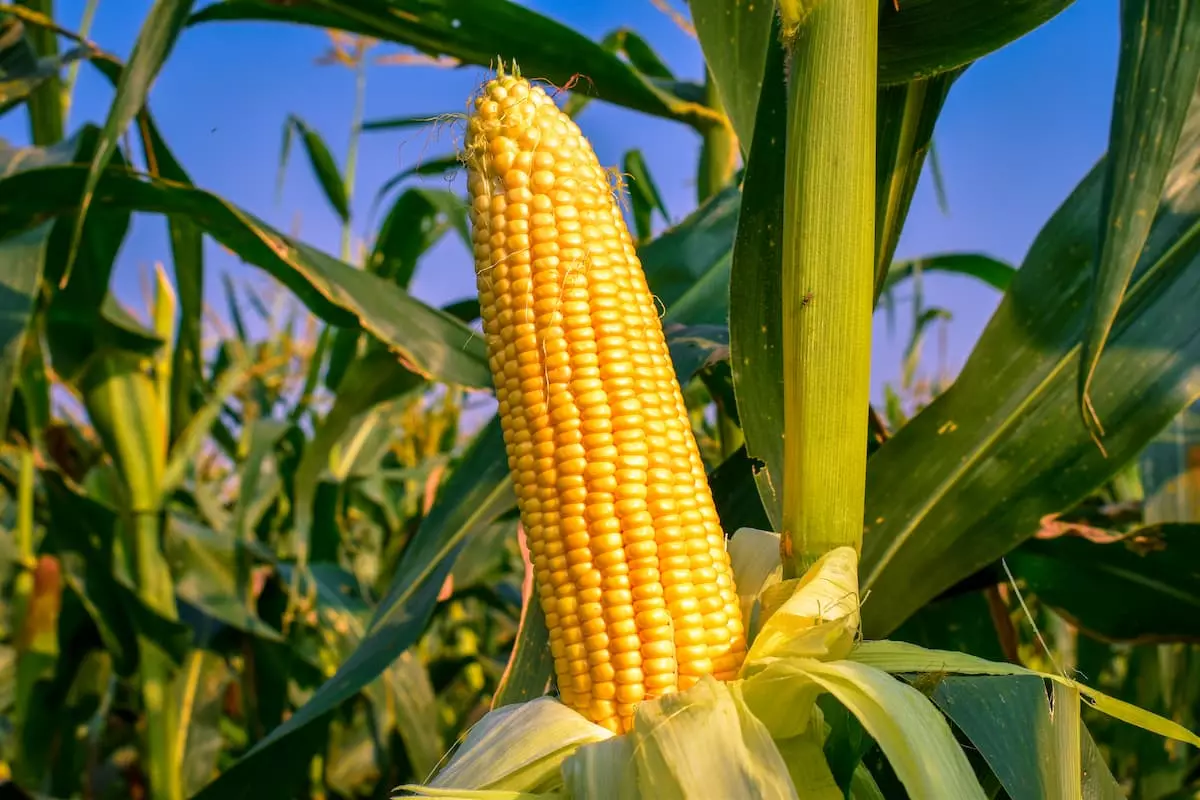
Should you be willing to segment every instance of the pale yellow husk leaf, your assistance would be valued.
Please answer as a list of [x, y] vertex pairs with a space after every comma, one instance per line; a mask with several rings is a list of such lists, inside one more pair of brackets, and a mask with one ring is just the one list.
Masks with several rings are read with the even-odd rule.
[[488, 713], [469, 731], [462, 745], [447, 764], [428, 785], [435, 789], [489, 789], [533, 792], [556, 789], [560, 784], [560, 765], [577, 746], [611, 738], [612, 732], [592, 723], [553, 698], [543, 697], [529, 702], [506, 706]]
[[[859, 628], [858, 555], [852, 547], [840, 547], [824, 555], [800, 578], [767, 586], [759, 596], [757, 603], [761, 627], [754, 639], [747, 656], [742, 674], [750, 675], [774, 662], [796, 658], [813, 658], [828, 660], [844, 658], [854, 645]], [[734, 538], [741, 536], [746, 531], [739, 531]]]
[[760, 627], [758, 598], [764, 589], [781, 581], [782, 569], [779, 556], [780, 536], [773, 532], [744, 528], [738, 530], [730, 539], [727, 549], [730, 557], [743, 618], [743, 626], [751, 642]]
[[[428, 787], [408, 787], [420, 797], [471, 800], [706, 800], [717, 796], [831, 800], [841, 797], [822, 752], [825, 726], [815, 700], [827, 691], [854, 714], [878, 743], [911, 797], [984, 798], [984, 793], [943, 715], [923, 693], [888, 673], [1039, 674], [1070, 690], [1055, 694], [1058, 748], [1078, 751], [1078, 698], [1117, 718], [1165, 736], [1200, 746], [1200, 738], [1174, 723], [1064, 678], [953, 652], [935, 651], [897, 642], [859, 642], [859, 597], [857, 552], [847, 547], [831, 551], [798, 580], [780, 581], [778, 534], [743, 528], [732, 537], [729, 548], [751, 645], [740, 680], [722, 684], [708, 676], [690, 690], [639, 704], [631, 732], [616, 737], [550, 697], [493, 710], [473, 728], [459, 750]], [[881, 792], [861, 765], [850, 785], [851, 800], [880, 800]], [[1078, 755], [1065, 754], [1066, 769], [1058, 784], [1065, 797], [1076, 797]]]
[[703, 797], [752, 797], [767, 800], [797, 800], [797, 795], [784, 762], [764, 725], [745, 709], [745, 702], [727, 685], [706, 675], [699, 683], [685, 692], [669, 695], [639, 706], [631, 735], [640, 797], [658, 800], [684, 800]]
[[494, 790], [438, 789], [430, 787], [422, 787], [407, 785], [398, 788], [410, 793], [404, 797], [431, 800], [566, 800], [566, 796], [561, 793], [537, 793], [506, 790]]

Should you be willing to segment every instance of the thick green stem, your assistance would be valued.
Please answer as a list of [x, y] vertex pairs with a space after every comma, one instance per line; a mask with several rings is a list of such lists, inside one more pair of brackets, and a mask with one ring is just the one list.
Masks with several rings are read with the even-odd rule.
[[[151, 796], [156, 800], [183, 800], [180, 768], [183, 762], [177, 761], [178, 710], [170, 698], [174, 669], [169, 656], [149, 637], [139, 637], [141, 691], [146, 720], [146, 753], [151, 781]], [[142, 512], [134, 516], [133, 534], [139, 596], [146, 605], [171, 618], [175, 617], [174, 591], [170, 575], [166, 571], [159, 545], [160, 531], [160, 518], [158, 514]]]
[[17, 504], [16, 545], [19, 572], [15, 580], [11, 605], [11, 630], [19, 630], [24, 623], [25, 615], [33, 591], [34, 573], [37, 566], [34, 544], [34, 482], [35, 476], [33, 452], [31, 446], [21, 446], [20, 451], [20, 463]]
[[[167, 619], [177, 619], [173, 582], [160, 546], [164, 520], [160, 504], [166, 457], [166, 420], [157, 382], [147, 368], [151, 365], [134, 353], [113, 352], [95, 358], [80, 386], [88, 414], [112, 459], [122, 482], [122, 549], [131, 572], [135, 575], [138, 595], [145, 604]], [[150, 781], [150, 800], [183, 800], [180, 765], [176, 760], [177, 710], [169, 697], [174, 670], [169, 657], [149, 636], [139, 636], [139, 676], [146, 720], [145, 741], [145, 769]]]
[[[43, 82], [32, 92], [27, 101], [31, 139], [34, 146], [45, 147], [63, 140], [65, 131], [64, 112], [61, 100], [61, 79], [55, 74]], [[26, 33], [40, 58], [53, 58], [59, 54], [57, 33], [41, 26], [26, 25]], [[16, 0], [16, 5], [28, 8], [54, 20], [54, 0]]]
[[862, 423], [868, 409], [874, 258], [876, 84], [878, 8], [874, 0], [824, 0], [811, 5], [792, 36], [786, 161], [783, 275], [783, 333], [785, 419], [782, 554], [785, 577], [794, 577], [830, 550], [846, 545], [861, 549], [866, 457]]
[[29, 617], [35, 589], [35, 574], [38, 566], [35, 554], [33, 537], [34, 507], [34, 461], [32, 449], [27, 445], [20, 448], [20, 466], [17, 504], [16, 545], [19, 570], [14, 580], [10, 605], [10, 629], [17, 633], [17, 688], [11, 721], [16, 735], [12, 737], [13, 750], [11, 756], [20, 776], [22, 763], [21, 752], [25, 722], [29, 719], [31, 711], [32, 686], [41, 675], [43, 658], [35, 649], [36, 644], [30, 630]]

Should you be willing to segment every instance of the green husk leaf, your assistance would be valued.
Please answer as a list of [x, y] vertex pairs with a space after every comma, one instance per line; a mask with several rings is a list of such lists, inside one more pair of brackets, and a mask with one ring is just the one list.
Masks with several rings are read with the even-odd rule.
[[[844, 796], [834, 777], [824, 752], [820, 724], [810, 724], [802, 734], [778, 741], [775, 743], [786, 764], [794, 786], [802, 788], [804, 800], [844, 800]], [[814, 723], [820, 718], [814, 716]]]
[[[772, 712], [769, 706], [795, 710], [815, 699], [814, 692], [829, 692], [855, 715], [879, 745], [912, 797], [985, 798], [983, 791], [945, 719], [922, 693], [880, 671], [859, 663], [843, 661], [829, 663], [808, 659], [790, 659], [778, 662], [744, 682], [748, 700], [755, 698], [750, 708], [761, 718], [769, 712], [778, 720], [779, 710]], [[750, 686], [760, 680], [769, 681], [772, 690], [751, 694]], [[771, 730], [778, 737], [780, 730]]]

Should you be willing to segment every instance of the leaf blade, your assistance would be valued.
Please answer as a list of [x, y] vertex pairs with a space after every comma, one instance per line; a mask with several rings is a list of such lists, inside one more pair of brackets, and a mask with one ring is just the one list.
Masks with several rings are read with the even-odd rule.
[[1078, 377], [1080, 414], [1099, 442], [1105, 431], [1090, 397], [1096, 370], [1138, 259], [1148, 237], [1187, 115], [1189, 101], [1200, 92], [1200, 3], [1193, 0], [1130, 0], [1122, 3], [1121, 50], [1107, 161], [1099, 251], [1095, 264], [1096, 284], [1091, 296], [1092, 311], [1082, 343]]

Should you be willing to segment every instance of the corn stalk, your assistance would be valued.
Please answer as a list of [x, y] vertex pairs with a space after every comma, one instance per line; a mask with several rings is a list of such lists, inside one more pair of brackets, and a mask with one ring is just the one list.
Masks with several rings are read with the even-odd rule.
[[803, 9], [795, 2], [780, 3], [785, 39], [791, 51], [785, 189], [783, 277], [783, 349], [785, 405], [782, 557], [786, 577], [797, 577], [825, 553], [845, 544], [861, 549], [866, 453], [862, 431], [868, 408], [873, 284], [875, 125], [878, 7], [868, 0], [823, 0]]

